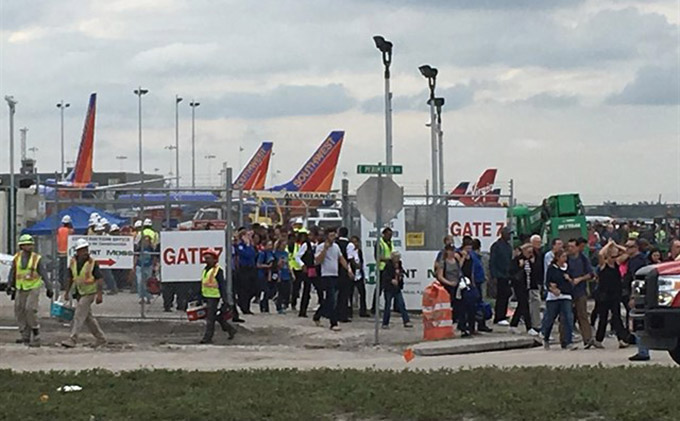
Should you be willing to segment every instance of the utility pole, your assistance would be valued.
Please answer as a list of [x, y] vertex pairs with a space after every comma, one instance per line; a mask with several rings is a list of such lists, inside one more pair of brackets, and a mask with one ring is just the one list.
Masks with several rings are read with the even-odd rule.
[[9, 153], [10, 157], [10, 189], [9, 193], [10, 215], [10, 231], [9, 229], [10, 236], [9, 247], [10, 255], [15, 255], [16, 237], [16, 207], [15, 184], [14, 148], [14, 118], [17, 101], [11, 96], [5, 96], [5, 99], [9, 107], [9, 135], [10, 149]]
[[176, 183], [176, 188], [179, 189], [180, 178], [179, 161], [179, 103], [184, 99], [176, 95], [175, 98], [175, 161]]
[[61, 139], [61, 180], [64, 180], [66, 178], [65, 171], [65, 157], [64, 134], [64, 113], [66, 108], [70, 107], [70, 103], [66, 103], [62, 99], [56, 106], [60, 109], [60, 113], [61, 131], [60, 129]]

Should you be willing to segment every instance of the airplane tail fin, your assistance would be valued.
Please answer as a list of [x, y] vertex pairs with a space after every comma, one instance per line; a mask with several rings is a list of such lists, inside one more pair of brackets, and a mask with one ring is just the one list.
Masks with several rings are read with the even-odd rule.
[[264, 190], [267, 175], [269, 167], [270, 159], [272, 154], [273, 144], [272, 142], [263, 142], [259, 148], [251, 158], [233, 184], [233, 189], [254, 190]]
[[277, 191], [314, 192], [329, 192], [332, 187], [334, 178], [345, 133], [344, 131], [332, 131], [307, 162], [303, 166], [299, 172], [287, 183], [273, 187], [272, 190]]
[[476, 190], [480, 191], [484, 191], [484, 189], [488, 189], [492, 188], [495, 182], [497, 171], [497, 169], [486, 169], [480, 177], [475, 187]]
[[450, 199], [454, 200], [458, 200], [467, 193], [468, 188], [469, 186], [469, 182], [460, 182], [456, 188], [451, 191], [450, 195]]
[[75, 185], [86, 185], [90, 183], [92, 179], [93, 167], [93, 150], [95, 125], [96, 103], [96, 93], [92, 93], [89, 98], [89, 102], [76, 162], [74, 168], [68, 175], [66, 181]]
[[498, 204], [500, 199], [501, 192], [501, 188], [497, 188], [495, 189], [494, 189], [489, 193], [483, 196], [483, 203], [488, 205], [493, 204]]

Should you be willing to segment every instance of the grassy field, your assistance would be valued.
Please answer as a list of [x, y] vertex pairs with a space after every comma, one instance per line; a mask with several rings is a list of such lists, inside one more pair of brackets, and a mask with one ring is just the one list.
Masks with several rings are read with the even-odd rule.
[[[210, 372], [156, 371], [136, 371], [117, 374], [105, 371], [30, 373], [0, 372], [0, 419], [7, 420], [213, 420], [334, 420], [338, 419], [379, 420], [385, 419], [416, 420], [560, 420], [564, 419], [613, 420], [678, 420], [680, 412], [680, 369], [649, 366], [630, 368], [571, 368], [567, 369], [523, 368], [508, 370], [489, 368], [460, 371], [402, 372], [339, 370], [294, 371], [286, 370]], [[59, 393], [55, 389], [68, 383], [83, 386], [81, 392]]]

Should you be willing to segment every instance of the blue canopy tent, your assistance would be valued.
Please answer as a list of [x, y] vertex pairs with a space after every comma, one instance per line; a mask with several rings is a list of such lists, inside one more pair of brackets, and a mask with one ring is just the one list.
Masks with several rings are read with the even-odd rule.
[[72, 219], [72, 223], [76, 233], [83, 234], [87, 231], [90, 214], [95, 212], [99, 214], [102, 218], [106, 218], [110, 224], [116, 224], [120, 226], [127, 225], [129, 221], [127, 218], [123, 218], [115, 214], [109, 213], [96, 208], [83, 206], [74, 206], [61, 211], [58, 215], [53, 215], [39, 222], [28, 228], [22, 230], [22, 234], [28, 234], [36, 236], [47, 235], [51, 235], [55, 229], [61, 225], [61, 220], [65, 215], [69, 215]]

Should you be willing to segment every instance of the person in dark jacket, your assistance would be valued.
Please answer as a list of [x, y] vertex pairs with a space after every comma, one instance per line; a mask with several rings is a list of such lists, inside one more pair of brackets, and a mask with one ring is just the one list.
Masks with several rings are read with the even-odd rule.
[[497, 286], [497, 293], [495, 307], [494, 323], [504, 326], [508, 326], [507, 315], [508, 304], [512, 294], [510, 276], [509, 272], [512, 259], [512, 247], [510, 243], [511, 233], [509, 227], [504, 227], [501, 232], [501, 236], [492, 246], [490, 250], [490, 267], [491, 277], [496, 280]]
[[547, 272], [546, 281], [548, 291], [546, 301], [546, 312], [544, 313], [542, 330], [544, 349], [550, 349], [549, 340], [555, 320], [559, 314], [564, 328], [564, 340], [561, 348], [573, 350], [578, 349], [577, 345], [573, 344], [573, 337], [572, 332], [574, 324], [573, 320], [572, 301], [573, 287], [571, 278], [567, 272], [567, 263], [568, 255], [562, 250], [558, 250], [555, 254]]
[[517, 307], [510, 322], [510, 329], [511, 333], [517, 333], [517, 327], [521, 317], [524, 321], [527, 333], [533, 336], [539, 335], [533, 328], [531, 320], [529, 305], [529, 290], [533, 284], [537, 282], [534, 269], [536, 260], [533, 254], [533, 249], [532, 245], [527, 243], [521, 247], [521, 254], [514, 258], [510, 271], [514, 293], [517, 300]]
[[[203, 257], [206, 265], [202, 272], [201, 281], [201, 293], [203, 297], [203, 301], [207, 304], [206, 327], [204, 335], [200, 343], [205, 344], [212, 343], [212, 339], [214, 334], [215, 322], [218, 322], [224, 331], [228, 333], [228, 338], [233, 340], [236, 330], [226, 319], [224, 315], [228, 310], [228, 300], [226, 280], [224, 275], [224, 271], [217, 262], [218, 256], [218, 252], [212, 249], [203, 252]], [[220, 307], [220, 300], [223, 302]]]
[[392, 302], [394, 300], [402, 318], [403, 324], [405, 328], [413, 328], [409, 316], [406, 310], [402, 291], [404, 282], [403, 277], [403, 268], [401, 260], [401, 254], [397, 251], [392, 251], [390, 260], [386, 262], [384, 270], [381, 273], [381, 288], [383, 291], [385, 299], [385, 303], [382, 326], [383, 329], [388, 329], [391, 314]]
[[619, 260], [624, 261], [620, 256], [620, 252], [626, 250], [611, 241], [601, 249], [598, 256], [599, 260], [598, 271], [599, 269], [599, 283], [596, 297], [599, 323], [596, 332], [594, 346], [597, 348], [604, 348], [603, 341], [605, 337], [607, 323], [611, 314], [611, 325], [616, 333], [620, 347], [627, 347], [630, 340], [630, 335], [624, 327], [622, 322], [620, 309], [621, 305], [621, 299], [623, 286], [621, 272], [619, 268]]

